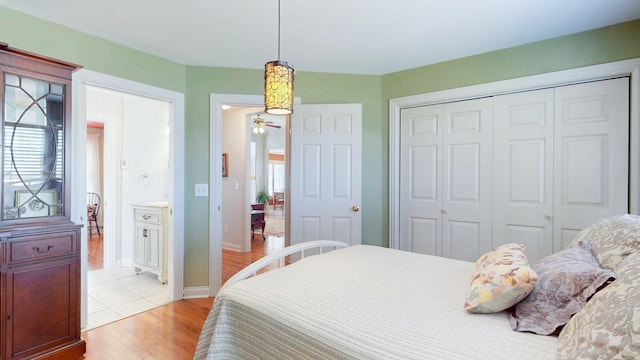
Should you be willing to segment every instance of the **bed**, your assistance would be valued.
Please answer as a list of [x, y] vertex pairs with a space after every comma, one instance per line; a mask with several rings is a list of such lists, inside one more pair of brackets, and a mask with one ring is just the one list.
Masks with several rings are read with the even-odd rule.
[[[462, 309], [470, 291], [470, 277], [477, 271], [478, 262], [474, 263], [366, 245], [344, 247], [333, 241], [336, 249], [319, 255], [307, 256], [292, 264], [242, 280], [275, 258], [284, 259], [293, 251], [288, 249], [267, 259], [230, 279], [217, 294], [214, 305], [203, 327], [194, 359], [493, 359], [613, 358], [606, 351], [616, 351], [624, 359], [639, 355], [640, 333], [640, 285], [640, 252], [628, 250], [640, 247], [640, 218], [626, 218], [606, 219], [603, 226], [632, 226], [620, 256], [610, 256], [611, 249], [594, 239], [594, 233], [603, 238], [601, 228], [586, 229], [577, 236], [573, 243], [582, 244], [588, 237], [590, 253], [603, 252], [603, 259], [597, 258], [596, 264], [609, 261], [615, 264], [617, 279], [603, 288], [599, 285], [580, 307], [594, 306], [587, 315], [580, 317], [576, 313], [564, 328], [571, 337], [541, 335], [513, 329], [514, 308], [490, 313], [475, 313]], [[604, 344], [606, 352], [600, 353], [601, 348], [591, 338], [609, 339], [602, 318], [593, 318], [593, 314], [603, 314], [602, 306], [613, 301], [618, 301], [621, 306], [629, 311], [610, 321], [617, 335], [609, 338], [618, 345]], [[621, 229], [617, 228], [610, 231], [608, 242], [617, 242]], [[327, 247], [328, 242], [297, 244], [306, 248]], [[606, 267], [607, 274], [615, 270]]]

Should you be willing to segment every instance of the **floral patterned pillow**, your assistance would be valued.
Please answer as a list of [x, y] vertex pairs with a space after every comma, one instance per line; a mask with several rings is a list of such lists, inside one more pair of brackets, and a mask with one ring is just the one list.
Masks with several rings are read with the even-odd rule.
[[617, 273], [617, 279], [605, 288], [594, 295], [591, 299], [579, 312], [575, 314], [563, 329], [559, 336], [557, 351], [557, 359], [640, 359], [640, 250], [625, 258], [619, 265]]
[[539, 278], [533, 290], [528, 297], [517, 304], [511, 316], [511, 327], [517, 331], [529, 331], [543, 335], [553, 334], [559, 326], [565, 325], [570, 318], [580, 309], [595, 292], [612, 278], [616, 278], [613, 270], [601, 268], [597, 260], [592, 253], [589, 241], [585, 239], [574, 246], [548, 256], [542, 259], [532, 266]]
[[627, 214], [619, 216], [602, 219], [578, 233], [574, 239], [569, 245], [569, 247], [584, 239], [590, 239], [592, 250], [602, 267], [611, 269], [617, 273], [618, 264], [626, 257], [632, 253], [640, 251], [640, 216], [636, 215]]
[[475, 269], [472, 275], [469, 294], [464, 306], [465, 310], [476, 313], [489, 313], [498, 312], [512, 307], [528, 295], [533, 289], [538, 277], [529, 264], [522, 244], [505, 244], [481, 256], [475, 263]]

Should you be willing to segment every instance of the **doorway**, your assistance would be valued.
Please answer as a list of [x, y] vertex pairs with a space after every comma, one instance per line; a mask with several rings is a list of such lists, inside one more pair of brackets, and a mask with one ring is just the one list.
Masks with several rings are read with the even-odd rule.
[[240, 270], [227, 260], [239, 256], [250, 258], [255, 250], [261, 254], [268, 253], [284, 247], [285, 235], [285, 160], [285, 117], [262, 114], [262, 107], [225, 105], [222, 114], [221, 146], [224, 164], [221, 178], [222, 194], [221, 202], [222, 244], [222, 276], [223, 280]]
[[[285, 209], [286, 202], [285, 197], [287, 185], [286, 176], [286, 155], [285, 147], [286, 143], [285, 134], [286, 117], [266, 114], [261, 112], [248, 115], [249, 126], [248, 131], [250, 136], [249, 145], [249, 159], [248, 200], [252, 206], [252, 213], [257, 212], [253, 209], [257, 203], [262, 203], [264, 214], [265, 223], [251, 223], [251, 239], [257, 238], [266, 241], [270, 240], [275, 243], [284, 243], [286, 214]], [[284, 238], [279, 241], [269, 239], [269, 237]]]
[[[88, 311], [87, 330], [170, 302], [170, 292], [165, 278], [151, 274], [153, 268], [145, 269], [151, 271], [135, 271], [141, 267], [136, 254], [138, 239], [133, 230], [134, 224], [138, 227], [138, 219], [134, 220], [132, 204], [168, 203], [171, 175], [167, 166], [169, 159], [169, 133], [168, 128], [169, 102], [92, 86], [87, 86], [87, 197], [92, 197], [87, 216], [97, 218], [88, 222], [87, 230], [88, 234]], [[99, 253], [101, 249], [110, 248], [115, 249], [115, 257], [110, 257]], [[157, 241], [164, 244], [169, 238], [159, 237]], [[101, 209], [108, 204], [106, 217]], [[103, 125], [102, 136], [96, 127]], [[167, 258], [169, 252], [162, 252], [162, 258]], [[104, 136], [106, 126], [106, 141], [100, 141]], [[151, 224], [143, 226], [151, 231]], [[169, 224], [159, 224], [166, 228]], [[151, 245], [151, 240], [144, 242]], [[101, 261], [103, 266], [98, 268]]]
[[[72, 197], [74, 205], [73, 220], [85, 224], [87, 213], [87, 122], [100, 122], [104, 124], [104, 165], [102, 217], [99, 224], [104, 243], [104, 269], [121, 269], [127, 267], [132, 269], [134, 255], [133, 246], [134, 229], [132, 204], [165, 201], [168, 205], [168, 225], [171, 230], [166, 237], [168, 245], [168, 268], [169, 276], [163, 298], [165, 303], [181, 299], [183, 291], [183, 231], [184, 226], [183, 215], [184, 191], [182, 178], [184, 145], [184, 102], [182, 94], [84, 70], [74, 73], [74, 91], [74, 155], [73, 159], [75, 188]], [[88, 234], [86, 225], [82, 232], [82, 257], [81, 324], [86, 330], [88, 323], [88, 310], [91, 305], [88, 292]], [[148, 113], [161, 123], [153, 125], [154, 138], [149, 141], [140, 136], [141, 130], [129, 128], [122, 124], [129, 118], [128, 124], [134, 126], [145, 126], [142, 120]], [[162, 154], [163, 161], [156, 166], [149, 163], [141, 166], [140, 154], [144, 154], [147, 150]], [[95, 97], [97, 103], [104, 106], [113, 98], [119, 98], [120, 107], [116, 112], [93, 107], [90, 100]], [[139, 311], [132, 306], [121, 314], [126, 316]], [[139, 188], [144, 188], [149, 198], [141, 198]], [[143, 272], [139, 275], [151, 278], [156, 275]], [[157, 142], [160, 133], [167, 140]], [[155, 148], [155, 143], [163, 144], [161, 149]], [[108, 297], [114, 293], [106, 291]], [[159, 173], [161, 167], [165, 173]]]
[[[90, 121], [87, 124], [87, 220], [88, 222], [87, 229], [89, 241], [88, 256], [88, 271], [98, 270], [104, 268], [104, 218], [102, 209], [104, 205], [104, 158], [104, 122]], [[94, 239], [94, 236], [96, 241], [90, 241]]]
[[[222, 284], [222, 239], [224, 230], [222, 218], [223, 180], [229, 180], [222, 177], [222, 146], [223, 106], [252, 107], [258, 108], [253, 112], [261, 111], [264, 105], [263, 96], [257, 95], [210, 94], [210, 102], [211, 120], [209, 137], [212, 139], [210, 149], [211, 166], [209, 176], [210, 180], [209, 189], [210, 199], [209, 204], [210, 208], [209, 241], [209, 278], [208, 295], [213, 297]], [[245, 145], [250, 137], [248, 129], [249, 121], [247, 120], [241, 123], [244, 128], [242, 134], [245, 134]], [[289, 143], [288, 135], [286, 135], [285, 152], [288, 152]], [[285, 206], [285, 217], [288, 219], [290, 215], [288, 206]], [[288, 220], [285, 224], [285, 238], [288, 238]], [[246, 239], [248, 239], [250, 227], [246, 226], [247, 234]], [[294, 103], [300, 103], [300, 98], [295, 98]], [[290, 125], [286, 124], [285, 129], [289, 129]], [[245, 170], [249, 168], [247, 160]], [[250, 206], [246, 204], [249, 213]], [[287, 192], [284, 197], [289, 197]], [[236, 189], [233, 183], [232, 189]]]
[[[297, 110], [293, 117], [286, 117], [285, 136], [285, 154], [292, 154], [286, 158], [285, 179], [302, 179], [301, 169], [296, 167], [297, 173], [293, 170], [295, 162], [292, 151], [293, 123], [307, 123], [304, 128], [310, 130], [309, 135], [298, 133], [298, 146], [302, 145], [302, 140], [313, 141], [322, 122], [322, 128], [335, 130], [333, 135], [340, 133], [340, 137], [321, 135], [322, 139], [347, 140], [341, 144], [323, 141], [323, 146], [328, 150], [333, 148], [336, 162], [330, 167], [323, 167], [322, 178], [329, 182], [333, 180], [339, 185], [333, 197], [327, 196], [320, 197], [315, 209], [308, 207], [311, 215], [331, 225], [325, 226], [324, 231], [334, 231], [331, 233], [308, 236], [306, 240], [314, 240], [324, 238], [334, 238], [353, 244], [361, 244], [361, 220], [360, 216], [361, 188], [361, 158], [362, 104], [334, 104], [300, 105], [300, 98], [293, 98]], [[222, 272], [222, 236], [225, 231], [222, 220], [223, 196], [223, 183], [228, 181], [223, 175], [222, 161], [225, 157], [222, 148], [223, 120], [222, 105], [262, 107], [263, 96], [246, 95], [210, 94], [210, 156], [211, 162], [209, 178], [210, 209], [209, 236], [209, 296], [214, 296], [221, 286]], [[297, 205], [293, 195], [294, 182], [289, 182], [285, 192], [285, 199], [290, 199], [285, 206], [285, 247], [291, 243], [292, 224], [301, 222], [302, 213], [296, 213], [296, 219], [292, 219], [292, 207]], [[319, 187], [318, 177], [310, 176], [303, 177], [312, 181]], [[336, 197], [341, 197], [339, 213], [335, 211]], [[331, 169], [338, 169], [339, 177], [330, 177]], [[235, 183], [231, 181], [233, 192], [236, 188]], [[298, 236], [301, 241], [305, 241], [304, 236]], [[241, 134], [248, 134], [246, 127]], [[324, 116], [328, 121], [321, 121]], [[332, 187], [327, 183], [326, 189]], [[319, 230], [319, 226], [314, 227]]]

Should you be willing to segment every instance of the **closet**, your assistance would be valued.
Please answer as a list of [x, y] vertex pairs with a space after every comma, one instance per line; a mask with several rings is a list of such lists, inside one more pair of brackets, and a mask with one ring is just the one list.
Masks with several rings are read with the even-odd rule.
[[472, 261], [481, 254], [502, 243], [517, 242], [525, 244], [531, 262], [563, 248], [583, 228], [600, 218], [628, 212], [629, 116], [629, 78], [614, 79], [449, 103], [402, 109], [400, 115], [400, 249]]

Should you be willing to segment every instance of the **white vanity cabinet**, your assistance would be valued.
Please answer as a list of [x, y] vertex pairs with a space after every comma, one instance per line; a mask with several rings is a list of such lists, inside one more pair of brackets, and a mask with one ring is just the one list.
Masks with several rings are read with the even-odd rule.
[[135, 225], [134, 244], [134, 266], [137, 274], [143, 271], [151, 272], [157, 275], [160, 282], [164, 284], [167, 282], [168, 270], [167, 260], [168, 254], [168, 233], [167, 229], [168, 219], [168, 204], [163, 202], [139, 204], [134, 204], [133, 209]]

